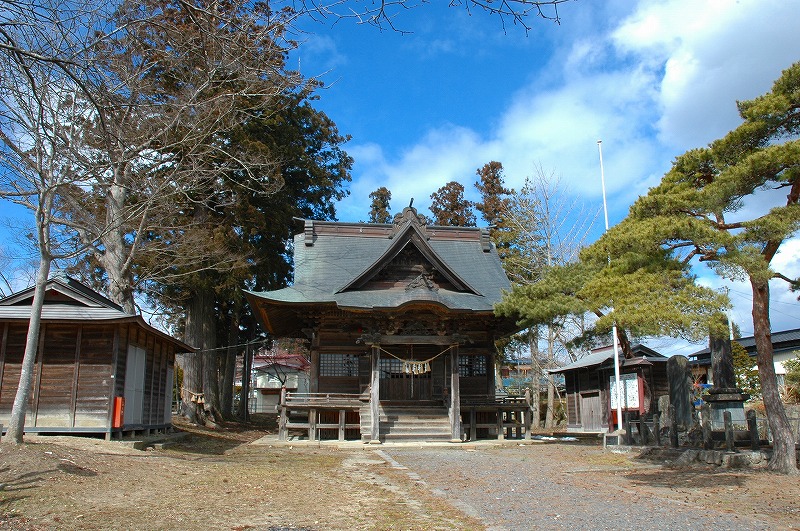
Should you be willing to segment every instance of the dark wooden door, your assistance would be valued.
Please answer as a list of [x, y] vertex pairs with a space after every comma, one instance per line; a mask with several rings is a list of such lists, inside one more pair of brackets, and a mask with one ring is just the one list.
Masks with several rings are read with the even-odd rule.
[[601, 431], [602, 424], [602, 406], [599, 393], [587, 393], [580, 395], [580, 410], [581, 424], [584, 431]]
[[385, 357], [380, 360], [380, 399], [390, 401], [404, 401], [431, 400], [432, 383], [431, 372], [417, 374], [405, 373], [402, 361], [391, 357]]

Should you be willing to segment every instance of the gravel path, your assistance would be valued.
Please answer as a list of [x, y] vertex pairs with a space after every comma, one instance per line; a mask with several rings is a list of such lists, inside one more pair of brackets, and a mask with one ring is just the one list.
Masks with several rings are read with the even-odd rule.
[[[509, 447], [491, 447], [471, 449], [413, 448], [384, 448], [376, 452], [393, 466], [405, 470], [413, 481], [420, 482], [470, 515], [478, 518], [493, 530], [568, 529], [663, 530], [684, 529], [747, 530], [776, 529], [756, 518], [705, 508], [699, 508], [689, 496], [685, 501], [659, 496], [657, 492], [631, 485], [625, 475], [636, 471], [617, 462], [603, 450], [579, 445], [547, 444]], [[680, 474], [676, 470], [662, 469], [664, 474]]]

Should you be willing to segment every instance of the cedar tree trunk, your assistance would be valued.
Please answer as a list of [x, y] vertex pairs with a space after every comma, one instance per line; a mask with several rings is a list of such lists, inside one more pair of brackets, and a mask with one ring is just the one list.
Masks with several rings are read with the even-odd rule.
[[[213, 315], [213, 292], [208, 289], [201, 289], [196, 291], [187, 304], [187, 310], [185, 337], [187, 343], [198, 348], [198, 352], [186, 354], [185, 361], [182, 399], [184, 406], [184, 411], [187, 417], [192, 423], [205, 424], [213, 419], [208, 417], [215, 414], [214, 408], [217, 396], [211, 397], [212, 393], [218, 392], [218, 384], [209, 381], [208, 375], [213, 374], [215, 380], [218, 374], [216, 350], [214, 350], [215, 340], [215, 329]], [[196, 400], [202, 396], [204, 403], [200, 403]]]

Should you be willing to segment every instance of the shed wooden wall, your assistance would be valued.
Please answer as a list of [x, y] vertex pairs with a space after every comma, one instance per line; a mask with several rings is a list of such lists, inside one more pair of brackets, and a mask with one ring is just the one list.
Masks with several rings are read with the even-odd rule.
[[[25, 429], [61, 431], [106, 432], [111, 430], [113, 396], [124, 396], [125, 374], [125, 363], [128, 345], [135, 344], [146, 348], [147, 356], [143, 427], [151, 428], [162, 427], [171, 421], [165, 417], [167, 401], [171, 399], [172, 381], [167, 382], [168, 368], [174, 364], [175, 348], [171, 343], [131, 323], [76, 323], [46, 322], [42, 324], [39, 350], [36, 361]], [[0, 322], [0, 423], [8, 425], [19, 379], [27, 332], [27, 322]]]

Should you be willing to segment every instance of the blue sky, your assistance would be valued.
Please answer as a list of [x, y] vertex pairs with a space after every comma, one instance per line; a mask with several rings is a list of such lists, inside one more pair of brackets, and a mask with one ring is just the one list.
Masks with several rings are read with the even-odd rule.
[[[346, 149], [355, 159], [351, 195], [338, 205], [339, 220], [357, 221], [367, 219], [370, 192], [383, 185], [392, 190], [392, 211], [400, 211], [413, 196], [415, 206], [426, 215], [431, 193], [450, 180], [460, 181], [475, 200], [475, 169], [492, 160], [503, 162], [507, 184], [518, 189], [537, 165], [554, 174], [587, 205], [602, 205], [597, 140], [601, 138], [611, 225], [623, 219], [634, 200], [658, 182], [677, 155], [721, 137], [740, 123], [735, 103], [767, 92], [781, 71], [800, 58], [800, 41], [796, 36], [800, 2], [779, 0], [635, 1], [571, 1], [560, 6], [561, 25], [534, 19], [529, 33], [518, 27], [503, 28], [498, 18], [447, 6], [444, 1], [399, 13], [395, 25], [411, 33], [403, 34], [345, 22], [311, 25], [296, 59], [305, 75], [318, 75], [327, 85], [318, 104], [352, 139]], [[714, 287], [727, 287], [734, 302], [733, 318], [747, 335], [751, 333], [749, 284], [723, 282], [701, 267], [702, 281]], [[773, 330], [800, 327], [797, 299], [779, 283], [773, 285]], [[785, 273], [800, 275], [800, 244], [790, 240], [776, 262]], [[602, 231], [602, 219], [597, 219], [596, 236]]]
[[[318, 77], [327, 84], [315, 105], [334, 119], [343, 134], [353, 135], [346, 148], [355, 160], [350, 196], [337, 206], [340, 221], [359, 221], [367, 218], [370, 192], [383, 185], [393, 191], [392, 210], [399, 211], [414, 197], [414, 205], [426, 215], [431, 193], [450, 180], [460, 181], [474, 200], [475, 169], [492, 160], [503, 162], [507, 186], [518, 188], [537, 166], [559, 177], [566, 187], [590, 208], [602, 206], [597, 140], [601, 138], [611, 225], [621, 220], [634, 200], [658, 182], [677, 155], [720, 137], [740, 123], [734, 102], [766, 93], [782, 70], [800, 58], [800, 40], [796, 37], [800, 0], [752, 0], [574, 1], [560, 5], [561, 25], [533, 18], [531, 32], [510, 25], [504, 30], [498, 18], [456, 7], [448, 8], [446, 0], [433, 0], [433, 4], [399, 12], [393, 22], [407, 34], [357, 24], [352, 20], [305, 22], [299, 51], [290, 58], [305, 75]], [[723, 282], [701, 268], [703, 282], [715, 287], [728, 287], [735, 305], [733, 316], [746, 335], [751, 333], [749, 284]], [[797, 298], [777, 282], [773, 288], [773, 331], [800, 327]], [[788, 276], [800, 275], [800, 242], [791, 240], [775, 261]], [[18, 257], [7, 229], [0, 227], [5, 254]], [[594, 237], [602, 232], [602, 218], [598, 218]], [[10, 272], [19, 281], [25, 274]], [[10, 211], [5, 203], [1, 217]]]

